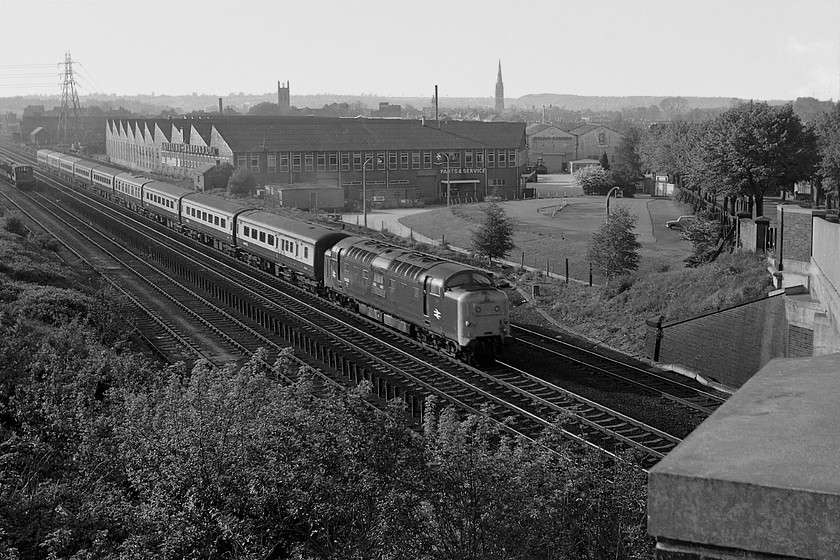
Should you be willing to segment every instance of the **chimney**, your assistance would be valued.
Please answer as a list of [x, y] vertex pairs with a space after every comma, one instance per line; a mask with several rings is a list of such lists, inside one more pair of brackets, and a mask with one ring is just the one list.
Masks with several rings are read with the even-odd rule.
[[220, 115], [223, 114], [223, 102], [221, 96], [218, 100], [219, 112]]

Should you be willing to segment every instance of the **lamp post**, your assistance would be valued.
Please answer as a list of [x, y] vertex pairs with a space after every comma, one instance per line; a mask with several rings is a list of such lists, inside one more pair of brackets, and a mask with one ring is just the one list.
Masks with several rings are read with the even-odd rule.
[[363, 223], [365, 228], [367, 228], [367, 208], [366, 185], [366, 165], [375, 159], [377, 163], [381, 162], [381, 158], [376, 155], [372, 155], [364, 160], [362, 167], [363, 198]]
[[447, 187], [446, 195], [447, 197], [447, 206], [450, 206], [450, 199], [451, 179], [450, 158], [449, 154], [441, 152], [436, 153], [436, 160], [437, 164], [440, 164], [443, 157], [446, 161], [447, 171], [446, 175]]

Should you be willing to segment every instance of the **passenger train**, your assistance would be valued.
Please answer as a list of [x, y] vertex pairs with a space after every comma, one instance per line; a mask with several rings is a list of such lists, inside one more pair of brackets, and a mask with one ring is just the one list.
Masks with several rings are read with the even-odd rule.
[[0, 157], [0, 177], [7, 182], [16, 187], [22, 190], [28, 190], [35, 188], [35, 181], [33, 169], [30, 165], [22, 164], [8, 159], [4, 157]]
[[510, 339], [509, 302], [506, 294], [494, 286], [489, 276], [480, 270], [311, 223], [247, 207], [234, 202], [171, 184], [132, 174], [107, 165], [43, 148], [37, 152], [38, 165], [49, 172], [61, 176], [131, 209], [264, 270], [300, 285], [319, 295], [407, 334], [430, 346], [467, 362], [482, 361], [499, 356]]

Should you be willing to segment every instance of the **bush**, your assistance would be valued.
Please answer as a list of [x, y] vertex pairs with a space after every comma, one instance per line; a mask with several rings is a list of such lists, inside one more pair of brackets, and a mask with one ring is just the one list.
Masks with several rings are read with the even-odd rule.
[[23, 237], [27, 237], [29, 232], [28, 228], [23, 222], [19, 216], [15, 215], [11, 215], [4, 218], [3, 229], [9, 232]]

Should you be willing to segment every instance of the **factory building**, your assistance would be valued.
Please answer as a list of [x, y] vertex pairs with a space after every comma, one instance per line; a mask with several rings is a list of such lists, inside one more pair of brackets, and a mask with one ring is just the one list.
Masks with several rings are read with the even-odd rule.
[[140, 171], [196, 170], [210, 164], [228, 163], [252, 174], [261, 187], [274, 189], [305, 185], [342, 188], [346, 203], [360, 202], [362, 191], [384, 208], [414, 202], [429, 204], [445, 203], [447, 199], [479, 201], [492, 194], [508, 198], [521, 198], [523, 189], [522, 178], [527, 166], [525, 123], [389, 119], [292, 117], [211, 116], [199, 118], [167, 119], [108, 119], [106, 126], [106, 153], [112, 162]]

